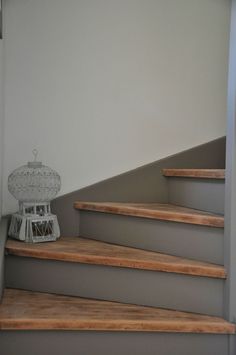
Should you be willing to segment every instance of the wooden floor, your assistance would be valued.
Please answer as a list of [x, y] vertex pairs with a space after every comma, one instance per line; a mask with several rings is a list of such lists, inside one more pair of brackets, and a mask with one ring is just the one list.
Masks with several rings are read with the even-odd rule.
[[196, 178], [215, 179], [225, 179], [225, 169], [162, 169], [162, 172], [164, 176], [171, 177], [177, 177]]
[[205, 212], [193, 209], [182, 207], [170, 204], [150, 203], [127, 203], [105, 202], [90, 202], [78, 201], [74, 203], [74, 207], [80, 210], [94, 211], [101, 212], [124, 215], [147, 218], [170, 221], [209, 226], [223, 228], [224, 226], [224, 218], [223, 216]]
[[220, 278], [226, 278], [226, 272], [223, 266], [202, 262], [174, 256], [127, 247], [120, 246], [103, 242], [77, 237], [61, 237], [57, 242], [30, 244], [14, 240], [8, 239], [6, 246], [6, 252], [11, 255], [29, 257], [43, 259], [47, 259], [91, 264], [115, 266], [169, 272], [200, 276]]
[[235, 333], [235, 325], [228, 322], [220, 318], [201, 315], [190, 313], [124, 304], [112, 302], [92, 300], [75, 297], [61, 296], [57, 295], [10, 289], [6, 289], [4, 295], [2, 304], [0, 306], [0, 329], [3, 330], [100, 330], [109, 331], [140, 331], [163, 332], [206, 333], [231, 334]]

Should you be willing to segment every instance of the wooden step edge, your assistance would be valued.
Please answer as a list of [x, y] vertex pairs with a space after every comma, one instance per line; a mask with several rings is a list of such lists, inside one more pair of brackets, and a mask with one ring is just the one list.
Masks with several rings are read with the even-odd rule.
[[4, 293], [3, 301], [0, 305], [0, 330], [71, 330], [116, 331], [167, 332], [190, 333], [231, 334], [235, 334], [235, 324], [230, 323], [222, 318], [153, 307], [140, 306], [115, 302], [97, 300], [28, 291], [10, 289], [6, 289]]
[[[140, 208], [138, 203], [136, 208], [134, 203], [132, 205], [117, 203], [87, 202], [77, 201], [74, 204], [74, 208], [80, 210], [84, 210], [88, 211], [108, 213], [122, 215], [144, 218], [160, 220], [189, 224], [202, 225], [211, 227], [222, 228], [224, 227], [224, 218], [223, 216], [207, 213], [203, 211], [197, 211], [199, 214], [195, 214], [196, 210], [192, 210], [193, 212], [192, 214], [188, 208], [188, 212], [184, 212], [184, 207], [181, 212], [176, 209], [176, 211], [169, 211], [162, 209], [155, 210], [146, 208]], [[163, 207], [166, 204], [162, 204]]]
[[[215, 278], [222, 279], [226, 279], [227, 275], [224, 266], [202, 262], [176, 256], [161, 253], [146, 251], [139, 249], [114, 245], [98, 241], [88, 240], [79, 237], [73, 238], [66, 237], [60, 239], [56, 242], [48, 244], [45, 246], [41, 244], [26, 244], [18, 241], [8, 240], [6, 246], [6, 254], [22, 257], [26, 257], [59, 261], [97, 265], [109, 266], [145, 270], [181, 274], [194, 276]], [[76, 239], [76, 243], [87, 243], [88, 252], [63, 252], [60, 244], [65, 243], [67, 238], [71, 245], [71, 240]], [[117, 255], [102, 255], [102, 249], [105, 249], [107, 245], [113, 248], [113, 252]], [[93, 245], [101, 247], [101, 255], [98, 250], [96, 254], [89, 253], [89, 249], [93, 250]], [[123, 253], [132, 253], [137, 255], [131, 256], [118, 256]], [[60, 251], [55, 249], [59, 245]], [[156, 261], [152, 259], [156, 257]]]
[[162, 174], [167, 177], [179, 177], [194, 178], [213, 179], [225, 179], [225, 169], [173, 169], [166, 168], [162, 169]]
[[147, 321], [143, 322], [142, 320], [127, 321], [123, 321], [119, 319], [111, 320], [94, 321], [62, 319], [48, 320], [37, 318], [34, 319], [12, 320], [5, 318], [0, 319], [0, 330], [50, 330], [90, 331], [100, 331], [143, 332], [177, 333], [193, 333], [200, 334], [198, 333], [213, 334], [235, 334], [235, 325], [230, 323], [224, 322], [222, 318], [222, 323], [217, 324], [214, 322], [195, 322], [187, 321], [183, 322], [173, 321]]

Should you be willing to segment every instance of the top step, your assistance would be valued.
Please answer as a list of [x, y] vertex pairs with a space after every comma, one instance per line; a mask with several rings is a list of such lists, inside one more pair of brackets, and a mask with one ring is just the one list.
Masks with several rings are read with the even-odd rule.
[[170, 169], [166, 168], [161, 170], [164, 176], [169, 177], [178, 177], [195, 178], [214, 179], [225, 179], [225, 169]]
[[220, 228], [224, 228], [224, 217], [221, 215], [210, 213], [204, 211], [188, 208], [183, 207], [170, 204], [150, 203], [129, 203], [107, 202], [96, 202], [78, 201], [73, 204], [76, 209], [83, 210], [108, 213], [122, 215], [138, 217], [176, 222], [191, 224], [201, 225]]

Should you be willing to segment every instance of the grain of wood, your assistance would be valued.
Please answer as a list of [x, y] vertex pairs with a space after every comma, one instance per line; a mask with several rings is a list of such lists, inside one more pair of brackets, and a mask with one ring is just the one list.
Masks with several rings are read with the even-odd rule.
[[10, 289], [6, 289], [4, 294], [3, 301], [0, 306], [0, 330], [86, 330], [109, 331], [138, 331], [161, 332], [198, 333], [229, 334], [235, 333], [235, 325], [228, 322], [220, 318], [191, 313], [182, 312], [149, 307], [138, 306], [105, 301], [101, 301], [65, 296]]
[[178, 177], [195, 178], [214, 179], [225, 179], [225, 169], [170, 169], [166, 168], [161, 170], [164, 176], [171, 177]]
[[6, 252], [11, 255], [34, 258], [56, 260], [60, 261], [73, 262], [121, 267], [142, 269], [156, 271], [176, 273], [199, 276], [222, 278], [226, 278], [226, 272], [223, 266], [193, 260], [169, 255], [165, 254], [116, 245], [99, 241], [77, 237], [61, 237], [57, 242], [33, 244], [23, 243], [19, 241], [8, 239], [6, 246]]
[[139, 217], [161, 220], [191, 224], [201, 225], [220, 228], [224, 227], [224, 216], [198, 210], [182, 207], [170, 204], [150, 203], [128, 203], [106, 202], [94, 202], [78, 201], [74, 203], [74, 208], [81, 210], [93, 211], [107, 213]]

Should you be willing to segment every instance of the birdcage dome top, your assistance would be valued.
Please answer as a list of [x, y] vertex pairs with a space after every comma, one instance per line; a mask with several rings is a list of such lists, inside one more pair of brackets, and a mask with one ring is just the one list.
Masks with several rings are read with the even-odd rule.
[[27, 164], [16, 169], [9, 175], [8, 180], [8, 188], [11, 194], [18, 200], [22, 202], [42, 202], [50, 201], [56, 196], [60, 189], [61, 185], [61, 180], [59, 174], [54, 170], [49, 167], [44, 165], [36, 160], [37, 154], [38, 154], [36, 150], [32, 151], [35, 156], [35, 160]]

